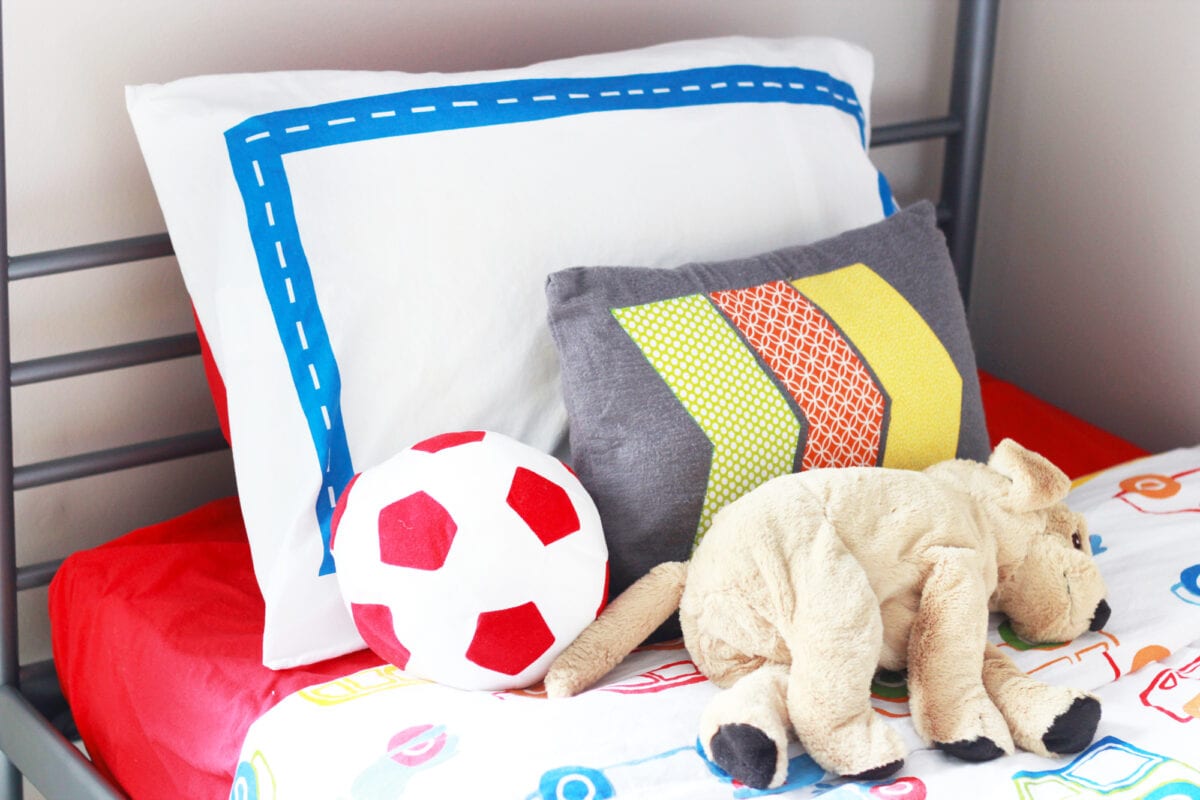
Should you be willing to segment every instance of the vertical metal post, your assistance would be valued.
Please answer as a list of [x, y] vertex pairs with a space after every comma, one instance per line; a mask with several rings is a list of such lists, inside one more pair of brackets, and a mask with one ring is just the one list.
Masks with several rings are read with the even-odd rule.
[[962, 131], [947, 139], [941, 200], [951, 214], [946, 233], [951, 256], [956, 269], [964, 303], [969, 299], [982, 176], [987, 119], [999, 0], [960, 0], [958, 16], [949, 112], [951, 116], [962, 121]]
[[[7, 230], [7, 189], [5, 156], [2, 9], [0, 9], [0, 686], [16, 686], [19, 681], [15, 534], [14, 530], [12, 417], [10, 376], [11, 370], [8, 284], [9, 252]], [[0, 800], [20, 800], [23, 794], [22, 777], [6, 755], [0, 754]]]

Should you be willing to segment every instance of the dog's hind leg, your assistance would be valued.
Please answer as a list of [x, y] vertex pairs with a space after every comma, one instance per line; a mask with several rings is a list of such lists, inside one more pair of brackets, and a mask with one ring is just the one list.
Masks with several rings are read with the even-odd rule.
[[714, 698], [705, 709], [701, 719], [700, 740], [708, 757], [736, 780], [755, 789], [779, 788], [787, 776], [787, 748], [790, 736], [786, 707], [786, 690], [789, 669], [786, 665], [767, 663], [741, 678]]
[[781, 587], [781, 593], [797, 598], [784, 620], [777, 623], [791, 656], [786, 702], [790, 722], [801, 744], [819, 765], [842, 776], [878, 780], [901, 769], [906, 751], [901, 737], [874, 712], [870, 702], [870, 687], [882, 650], [883, 625], [877, 599], [862, 568], [837, 537], [827, 521], [815, 535], [804, 558], [788, 561], [791, 587]]

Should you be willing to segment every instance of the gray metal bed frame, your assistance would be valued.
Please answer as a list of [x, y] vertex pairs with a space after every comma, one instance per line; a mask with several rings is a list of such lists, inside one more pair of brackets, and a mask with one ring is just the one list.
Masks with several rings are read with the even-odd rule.
[[[0, 800], [19, 800], [23, 796], [22, 773], [50, 800], [123, 797], [120, 790], [100, 775], [70, 741], [72, 723], [51, 661], [20, 666], [18, 659], [17, 592], [49, 583], [61, 561], [16, 565], [14, 491], [210, 452], [227, 446], [219, 430], [202, 431], [38, 463], [13, 465], [12, 388], [24, 385], [195, 355], [200, 349], [196, 334], [178, 335], [15, 363], [11, 361], [8, 294], [9, 282], [59, 273], [129, 263], [173, 254], [166, 233], [17, 256], [8, 256], [2, 67], [0, 63]], [[939, 218], [946, 235], [964, 299], [969, 293], [979, 201], [989, 93], [999, 0], [960, 0], [948, 115], [875, 128], [872, 132], [873, 147], [940, 138], [946, 139]]]

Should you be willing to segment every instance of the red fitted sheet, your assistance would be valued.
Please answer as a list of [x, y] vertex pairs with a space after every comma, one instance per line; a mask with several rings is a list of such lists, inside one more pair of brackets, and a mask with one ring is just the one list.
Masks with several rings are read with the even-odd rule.
[[50, 587], [50, 607], [54, 655], [61, 683], [86, 748], [96, 765], [134, 798], [227, 798], [242, 739], [250, 723], [284, 696], [307, 685], [333, 679], [382, 662], [370, 650], [279, 673], [261, 666], [261, 651], [264, 605], [253, 574], [248, 543], [237, 500], [229, 497], [154, 526], [137, 530], [109, 544], [69, 556]]
[[[246, 727], [281, 698], [305, 685], [334, 679], [381, 662], [370, 650], [279, 673], [260, 666], [263, 604], [254, 579], [246, 537], [236, 500], [229, 497], [155, 526], [135, 531], [105, 546], [71, 555], [51, 586], [50, 599], [54, 651], [60, 679], [82, 737], [95, 763], [135, 798], [226, 798]], [[1075, 478], [1145, 454], [1143, 450], [1045, 403], [1009, 383], [982, 374], [983, 398], [993, 442], [1007, 435], [1044, 454]]]

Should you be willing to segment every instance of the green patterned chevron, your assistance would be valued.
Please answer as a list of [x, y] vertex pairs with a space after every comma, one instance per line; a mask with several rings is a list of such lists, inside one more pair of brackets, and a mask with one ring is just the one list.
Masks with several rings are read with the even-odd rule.
[[704, 295], [691, 296], [613, 310], [613, 315], [711, 441], [713, 452], [708, 482], [694, 544], [698, 544], [720, 508], [772, 477], [792, 471], [802, 426], [786, 400], [733, 329]]

